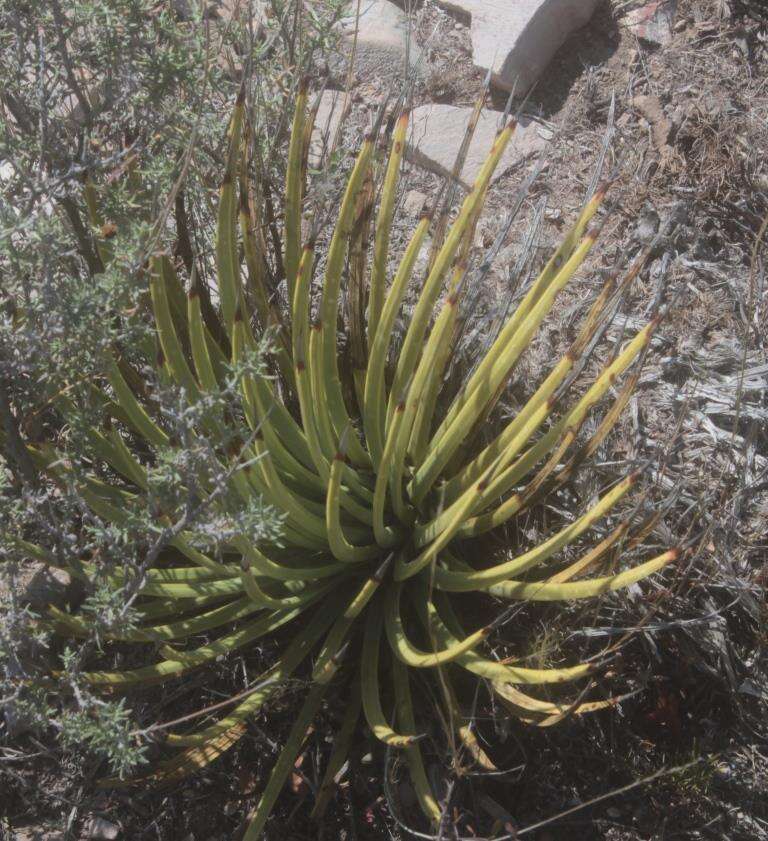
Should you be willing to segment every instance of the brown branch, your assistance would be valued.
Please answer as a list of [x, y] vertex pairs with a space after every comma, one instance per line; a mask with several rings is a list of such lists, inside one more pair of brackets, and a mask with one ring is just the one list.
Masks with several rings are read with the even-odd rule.
[[66, 21], [60, 6], [59, 0], [51, 0], [51, 5], [59, 50], [61, 54], [63, 65], [68, 82], [76, 98], [84, 116], [84, 124], [89, 127], [93, 119], [91, 106], [75, 75], [64, 32]]
[[18, 420], [12, 408], [8, 383], [4, 375], [0, 373], [0, 418], [6, 442], [5, 450], [12, 468], [18, 480], [33, 486], [37, 485], [38, 475], [19, 430]]

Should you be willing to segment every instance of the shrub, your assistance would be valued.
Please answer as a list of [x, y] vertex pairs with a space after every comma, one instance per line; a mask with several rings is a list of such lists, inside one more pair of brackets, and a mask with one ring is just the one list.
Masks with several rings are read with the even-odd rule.
[[[503, 127], [459, 213], [438, 242], [397, 351], [394, 327], [432, 220], [421, 218], [389, 284], [390, 236], [409, 116], [396, 116], [387, 164], [376, 163], [377, 126], [365, 139], [346, 182], [332, 234], [325, 240], [318, 225], [302, 243], [302, 213], [310, 121], [305, 87], [298, 94], [288, 152], [282, 225], [270, 214], [268, 185], [256, 178], [243, 92], [232, 115], [215, 234], [213, 295], [204, 282], [205, 260], [185, 260], [158, 249], [140, 269], [128, 303], [103, 312], [123, 325], [119, 338], [99, 350], [102, 367], [77, 394], [87, 402], [74, 411], [64, 381], [54, 401], [59, 423], [80, 418], [76, 434], [88, 457], [73, 461], [51, 440], [21, 443], [4, 431], [9, 460], [85, 503], [72, 518], [126, 553], [121, 563], [53, 552], [39, 543], [14, 538], [15, 551], [66, 567], [85, 582], [122, 590], [123, 608], [97, 629], [89, 613], [50, 609], [50, 629], [72, 636], [160, 644], [160, 661], [122, 671], [78, 671], [78, 681], [91, 690], [123, 690], [177, 677], [287, 627], [292, 636], [257, 684], [214, 724], [165, 737], [177, 753], [159, 764], [145, 779], [174, 782], [215, 760], [244, 735], [247, 721], [312, 657], [310, 689], [250, 821], [246, 838], [258, 838], [328, 690], [347, 683], [350, 698], [314, 812], [321, 813], [361, 715], [379, 741], [404, 753], [422, 810], [432, 823], [440, 819], [440, 807], [427, 777], [418, 737], [421, 712], [411, 687], [416, 673], [432, 677], [458, 739], [479, 752], [458, 700], [453, 667], [486, 680], [505, 707], [524, 721], [543, 725], [612, 704], [616, 699], [561, 702], [540, 698], [534, 687], [586, 679], [603, 667], [600, 660], [539, 669], [495, 660], [482, 653], [486, 639], [513, 616], [518, 603], [585, 599], [628, 586], [664, 568], [679, 554], [673, 549], [633, 567], [583, 579], [631, 536], [629, 517], [576, 559], [555, 566], [554, 559], [622, 501], [638, 482], [637, 473], [621, 479], [582, 514], [521, 554], [492, 562], [481, 536], [511, 521], [561, 489], [604, 440], [633, 392], [638, 374], [630, 374], [592, 435], [578, 437], [589, 413], [646, 350], [660, 314], [626, 343], [579, 397], [565, 404], [618, 291], [626, 288], [644, 264], [641, 256], [622, 279], [612, 273], [594, 302], [569, 350], [551, 369], [527, 402], [485, 446], [478, 435], [541, 323], [600, 235], [595, 221], [606, 191], [597, 191], [451, 401], [442, 388], [456, 333], [459, 305], [469, 280], [468, 257], [491, 177], [516, 125], [512, 119]], [[87, 181], [84, 190], [99, 259], [106, 268], [117, 259], [111, 240], [116, 223], [102, 211], [103, 189]], [[470, 598], [483, 608], [511, 601], [496, 617], [468, 633]], [[135, 523], [146, 524], [148, 514], [155, 524], [153, 538], [137, 541]], [[184, 649], [184, 642], [209, 631], [212, 641]], [[281, 308], [275, 284], [284, 278], [288, 305]], [[322, 265], [320, 290], [313, 296], [313, 276]], [[15, 313], [17, 330], [24, 330], [25, 311]], [[350, 303], [342, 317], [342, 288]]]

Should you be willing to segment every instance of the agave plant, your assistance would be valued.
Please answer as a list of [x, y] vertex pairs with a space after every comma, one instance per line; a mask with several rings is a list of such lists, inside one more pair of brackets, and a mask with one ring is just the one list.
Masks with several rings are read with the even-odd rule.
[[[632, 537], [627, 518], [582, 555], [560, 563], [556, 559], [629, 494], [639, 478], [634, 473], [617, 482], [583, 513], [522, 553], [492, 560], [480, 536], [511, 522], [566, 484], [609, 434], [638, 380], [631, 372], [591, 436], [578, 436], [591, 411], [644, 352], [661, 318], [658, 313], [571, 399], [615, 297], [636, 276], [644, 260], [640, 257], [623, 278], [609, 276], [566, 355], [556, 360], [526, 404], [490, 438], [479, 434], [536, 331], [595, 244], [604, 189], [598, 189], [452, 399], [442, 392], [453, 353], [474, 230], [495, 168], [516, 128], [513, 118], [502, 128], [452, 224], [436, 232], [425, 278], [413, 274], [433, 222], [428, 214], [419, 220], [391, 278], [390, 237], [408, 125], [407, 112], [396, 117], [387, 154], [378, 158], [375, 132], [365, 138], [346, 182], [335, 225], [319, 256], [316, 236], [301, 242], [308, 138], [313, 118], [304, 88], [297, 97], [287, 159], [281, 257], [289, 305], [283, 312], [264, 285], [265, 244], [255, 219], [243, 94], [236, 103], [228, 132], [228, 157], [218, 205], [215, 258], [217, 286], [213, 307], [194, 280], [187, 291], [167, 253], [153, 254], [147, 271], [157, 345], [146, 354], [160, 381], [182, 393], [191, 404], [218, 390], [227, 367], [253, 353], [265, 328], [276, 332], [276, 371], [247, 370], [240, 380], [241, 404], [202, 425], [197, 434], [215, 440], [227, 430], [229, 446], [218, 450], [227, 485], [211, 504], [236, 509], [261, 499], [285, 516], [280, 540], [258, 542], [234, 533], [222, 555], [204, 549], [183, 530], [169, 533], [168, 544], [143, 577], [136, 604], [142, 626], [109, 631], [111, 640], [159, 643], [160, 661], [123, 671], [87, 671], [82, 677], [93, 686], [116, 692], [177, 677], [286, 627], [293, 636], [256, 687], [202, 729], [167, 733], [164, 746], [174, 751], [147, 778], [172, 783], [215, 760], [244, 736], [247, 722], [292, 675], [309, 678], [308, 693], [249, 823], [246, 839], [258, 838], [328, 691], [348, 693], [344, 716], [313, 811], [317, 817], [328, 802], [360, 719], [388, 749], [403, 751], [421, 808], [430, 822], [440, 821], [441, 807], [425, 772], [414, 676], [433, 680], [456, 738], [482, 759], [453, 685], [461, 671], [483, 679], [506, 707], [523, 721], [543, 725], [609, 705], [613, 700], [545, 700], [536, 687], [586, 679], [603, 666], [600, 658], [555, 668], [535, 668], [493, 658], [483, 646], [521, 602], [584, 600], [637, 582], [664, 568], [679, 554], [673, 549], [629, 569], [614, 566], [597, 577], [585, 577]], [[115, 348], [92, 392], [113, 415], [108, 431], [92, 430], [95, 459], [109, 470], [80, 480], [82, 493], [97, 516], [116, 524], [147, 503], [147, 469], [154, 450], [176, 445], [142, 387], [139, 371]], [[68, 465], [51, 446], [28, 447], [39, 468], [60, 476]], [[88, 633], [88, 616], [51, 609], [56, 629], [74, 635]], [[469, 628], [468, 598], [499, 606], [497, 619]], [[401, 342], [395, 342], [396, 324], [410, 286], [417, 289]], [[101, 224], [96, 187], [85, 186], [94, 229]], [[340, 364], [340, 324], [352, 362]], [[90, 579], [94, 565], [73, 564], [76, 574]], [[183, 646], [203, 631], [211, 636], [204, 645]], [[109, 261], [108, 240], [100, 238], [102, 260]], [[369, 220], [375, 232], [371, 250], [365, 228]], [[44, 557], [41, 547], [23, 544], [29, 552]], [[346, 283], [347, 316], [340, 311]]]

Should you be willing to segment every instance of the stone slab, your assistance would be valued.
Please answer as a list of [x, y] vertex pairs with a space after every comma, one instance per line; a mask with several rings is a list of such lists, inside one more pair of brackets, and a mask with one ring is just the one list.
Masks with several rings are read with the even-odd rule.
[[[472, 113], [473, 108], [438, 104], [416, 107], [412, 112], [406, 151], [407, 158], [414, 163], [442, 175], [450, 175]], [[499, 112], [485, 110], [481, 114], [462, 169], [461, 180], [467, 186], [472, 184], [487, 156], [495, 138], [501, 116]], [[539, 153], [547, 144], [537, 123], [523, 119], [518, 126], [496, 169], [492, 181], [496, 180], [511, 168], [522, 161]]]
[[510, 92], [514, 87], [522, 96], [541, 77], [557, 50], [574, 31], [586, 25], [594, 13], [598, 0], [437, 0], [439, 5], [470, 22], [474, 64], [481, 69], [491, 71], [493, 84]]
[[326, 90], [321, 95], [311, 137], [308, 158], [308, 165], [312, 168], [316, 169], [322, 166], [328, 150], [333, 142], [337, 129], [339, 125], [344, 104], [344, 93], [336, 90]]
[[[403, 10], [390, 0], [361, 0], [353, 71], [358, 80], [388, 86], [396, 79], [403, 79], [407, 69], [412, 72], [420, 66], [421, 50], [417, 43], [413, 29], [413, 22]], [[348, 59], [351, 52], [355, 34], [357, 2], [353, 0], [347, 7], [347, 13], [342, 21], [344, 49]], [[334, 66], [334, 73], [339, 74], [339, 68]]]

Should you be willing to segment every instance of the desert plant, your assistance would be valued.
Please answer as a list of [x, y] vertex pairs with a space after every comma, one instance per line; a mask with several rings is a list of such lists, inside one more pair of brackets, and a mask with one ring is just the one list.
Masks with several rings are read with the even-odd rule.
[[[584, 513], [520, 555], [492, 563], [479, 539], [562, 488], [604, 440], [632, 393], [638, 374], [631, 374], [592, 435], [578, 438], [588, 414], [646, 350], [661, 313], [624, 345], [569, 406], [566, 398], [611, 311], [610, 304], [641, 270], [645, 254], [622, 277], [610, 274], [564, 357], [557, 361], [526, 403], [484, 447], [477, 436], [542, 321], [594, 246], [605, 189], [598, 189], [451, 402], [441, 391], [452, 352], [475, 226], [495, 168], [516, 127], [513, 118], [504, 125], [453, 223], [439, 237], [397, 352], [393, 351], [396, 322], [432, 223], [429, 214], [420, 219], [389, 284], [390, 238], [408, 123], [407, 112], [395, 116], [387, 162], [376, 165], [378, 125], [365, 138], [346, 182], [334, 230], [321, 250], [316, 229], [302, 241], [302, 209], [311, 123], [306, 87], [298, 95], [289, 145], [280, 261], [287, 288], [287, 315], [269, 289], [261, 186], [254, 178], [243, 93], [229, 125], [227, 161], [219, 198], [215, 249], [216, 295], [210, 296], [194, 270], [186, 291], [171, 255], [154, 252], [144, 270], [149, 292], [127, 316], [140, 320], [151, 311], [156, 336], [113, 347], [105, 354], [104, 377], [89, 384], [95, 412], [108, 421], [85, 431], [92, 456], [90, 465], [72, 465], [50, 444], [11, 442], [40, 472], [65, 485], [73, 482], [93, 513], [119, 530], [139, 511], [154, 510], [158, 537], [138, 568], [99, 569], [98, 559], [70, 559], [71, 571], [86, 581], [106, 580], [130, 594], [133, 621], [99, 631], [106, 640], [160, 643], [160, 661], [125, 671], [83, 671], [84, 685], [116, 691], [177, 677], [289, 625], [294, 636], [259, 682], [216, 722], [196, 731], [167, 733], [165, 744], [180, 751], [149, 774], [151, 780], [176, 781], [218, 758], [244, 734], [247, 720], [313, 655], [310, 690], [250, 822], [246, 839], [259, 837], [329, 687], [348, 681], [350, 698], [313, 814], [323, 810], [361, 714], [378, 740], [404, 752], [422, 810], [435, 823], [442, 812], [427, 777], [418, 739], [419, 712], [411, 688], [414, 674], [432, 674], [456, 738], [480, 754], [453, 688], [455, 667], [486, 680], [507, 708], [524, 721], [545, 725], [613, 703], [616, 699], [562, 703], [538, 697], [529, 687], [575, 681], [595, 674], [606, 658], [561, 667], [532, 668], [483, 656], [484, 640], [510, 618], [512, 608], [468, 634], [466, 597], [513, 603], [583, 599], [628, 586], [664, 568], [679, 555], [674, 548], [631, 568], [582, 579], [617, 547], [639, 541], [627, 518], [584, 554], [553, 571], [551, 561], [623, 500], [639, 480], [636, 473], [621, 479]], [[185, 486], [187, 514], [172, 520], [152, 483], [159, 464], [201, 443], [207, 457], [186, 461], [170, 482]], [[181, 438], [170, 430], [160, 402], [146, 387], [146, 368], [153, 365], [159, 391], [176, 396], [193, 418]], [[110, 226], [100, 214], [98, 187], [88, 182], [84, 190], [101, 261], [110, 264]], [[50, 609], [50, 628], [78, 637], [93, 631], [88, 615]], [[222, 532], [194, 530], [194, 509], [214, 510]], [[58, 561], [40, 545], [16, 539], [17, 549], [54, 565]], [[184, 649], [184, 641], [204, 631], [218, 635], [203, 646]], [[323, 277], [313, 314], [313, 273], [321, 256]], [[265, 334], [274, 348], [272, 371], [263, 364]], [[349, 349], [340, 361], [337, 333], [341, 327]], [[351, 306], [340, 315], [343, 284]], [[273, 526], [258, 529], [268, 510]], [[375, 231], [369, 256], [368, 222]]]

